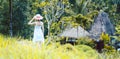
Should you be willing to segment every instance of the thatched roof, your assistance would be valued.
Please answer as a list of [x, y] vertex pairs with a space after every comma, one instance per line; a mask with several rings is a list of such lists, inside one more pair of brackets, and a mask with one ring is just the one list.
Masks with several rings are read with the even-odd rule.
[[112, 23], [111, 24], [109, 17], [108, 19], [108, 14], [106, 12], [103, 12], [99, 13], [98, 17], [95, 19], [93, 25], [91, 26], [91, 30], [89, 31], [90, 35], [91, 38], [95, 39], [99, 39], [102, 32], [106, 33], [110, 35], [114, 35], [115, 29], [115, 28]]
[[59, 34], [59, 36], [64, 37], [77, 38], [85, 37], [89, 35], [89, 33], [81, 27], [79, 26], [77, 27], [68, 29], [64, 31], [62, 32], [64, 33]]

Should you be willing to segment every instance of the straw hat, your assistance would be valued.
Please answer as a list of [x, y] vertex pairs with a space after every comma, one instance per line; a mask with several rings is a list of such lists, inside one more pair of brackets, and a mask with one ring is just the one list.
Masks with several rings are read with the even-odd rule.
[[34, 17], [35, 20], [42, 20], [43, 18], [40, 14], [36, 14]]

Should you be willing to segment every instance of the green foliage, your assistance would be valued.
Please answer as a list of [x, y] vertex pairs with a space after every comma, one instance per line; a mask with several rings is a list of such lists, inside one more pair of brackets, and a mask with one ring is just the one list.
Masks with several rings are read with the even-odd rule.
[[102, 33], [100, 37], [100, 39], [102, 39], [106, 45], [107, 44], [110, 42], [110, 38], [108, 34]]
[[55, 34], [60, 33], [61, 28], [60, 27], [61, 23], [59, 22], [55, 22], [51, 24], [51, 27], [50, 32], [54, 34], [52, 35], [57, 35]]
[[74, 12], [75, 16], [76, 15], [80, 13], [84, 15], [86, 15], [88, 11], [87, 12], [87, 8], [86, 8], [91, 1], [92, 0], [77, 0], [70, 2], [72, 4], [70, 9]]
[[[45, 23], [45, 33], [50, 32], [50, 34], [54, 36], [55, 35], [59, 34], [61, 32], [66, 28], [78, 26], [80, 25], [81, 26], [85, 29], [88, 30], [90, 27], [93, 20], [98, 14], [101, 10], [107, 12], [109, 15], [110, 19], [112, 22], [116, 27], [116, 32], [118, 35], [120, 31], [119, 29], [120, 19], [119, 14], [120, 16], [120, 13], [117, 13], [118, 10], [117, 9], [119, 6], [119, 0], [87, 0], [31, 0], [27, 1], [19, 0], [15, 0], [11, 3], [13, 3], [13, 34], [17, 36], [18, 35], [23, 36], [28, 38], [32, 36], [33, 28], [27, 25], [28, 20], [29, 20], [37, 13], [38, 13], [42, 14], [45, 20], [42, 21]], [[9, 2], [6, 0], [0, 0], [0, 11], [3, 11], [1, 12], [0, 13], [0, 33], [7, 34], [8, 36], [9, 32], [9, 22], [10, 24], [9, 15]], [[48, 25], [50, 26], [47, 26]]]
[[116, 29], [116, 34], [119, 34], [120, 32], [120, 25], [117, 25], [115, 29]]
[[[117, 10], [117, 6], [118, 8], [117, 4], [115, 4], [114, 5], [113, 0], [96, 0], [92, 0], [91, 4], [88, 6], [86, 7], [90, 10], [89, 11], [95, 10], [102, 11], [100, 10], [107, 12], [109, 15], [109, 17], [113, 24], [115, 25], [119, 22], [117, 22], [120, 18], [119, 16], [118, 18]], [[116, 0], [114, 0], [114, 1], [118, 1]]]
[[0, 0], [0, 33], [7, 34], [9, 34], [9, 21], [10, 23], [9, 18], [9, 4], [8, 6], [9, 2], [8, 4], [7, 0]]
[[[28, 19], [29, 19], [33, 18], [31, 16], [33, 15], [30, 15], [34, 13], [31, 13], [31, 9], [32, 10], [30, 6], [32, 5], [32, 0], [28, 1], [19, 0], [15, 1], [17, 0], [13, 1], [12, 2], [13, 7], [12, 5], [13, 10], [12, 8], [12, 15], [13, 13], [12, 17], [13, 19], [12, 20], [12, 24], [13, 30], [12, 28], [13, 32], [14, 37], [15, 36], [20, 35], [18, 36], [22, 36], [26, 38], [27, 38], [31, 36], [30, 34], [31, 32], [30, 27], [26, 24], [28, 23]], [[2, 33], [8, 35], [9, 35], [10, 26], [9, 28], [10, 24], [9, 26], [10, 22], [9, 5], [9, 1], [5, 0], [0, 0], [0, 5], [1, 3], [0, 7], [1, 5], [0, 11], [3, 11], [1, 12], [0, 12], [1, 16], [0, 14], [0, 33]]]
[[76, 22], [80, 24], [80, 26], [81, 26], [86, 29], [86, 28], [90, 27], [91, 23], [92, 23], [92, 19], [82, 15], [83, 14], [77, 14], [79, 15], [75, 16]]
[[79, 26], [79, 25], [76, 21], [75, 17], [74, 16], [70, 16], [68, 17], [62, 17], [60, 22], [62, 22], [62, 26], [64, 30], [65, 29], [67, 28]]
[[115, 4], [120, 4], [120, 0], [111, 0], [111, 2], [113, 2]]
[[81, 39], [77, 39], [76, 43], [77, 41], [77, 45], [82, 45], [80, 44], [85, 45], [89, 46], [93, 48], [95, 47], [94, 41], [92, 39], [88, 38], [79, 38]]
[[87, 13], [87, 15], [80, 14], [72, 16], [62, 17], [61, 22], [63, 22], [65, 26], [66, 29], [66, 26], [70, 26], [70, 25], [74, 27], [75, 26], [81, 26], [85, 29], [90, 29], [88, 28], [92, 25], [91, 24], [93, 21], [94, 16], [98, 14], [98, 11], [92, 11], [94, 12]]
[[[41, 1], [40, 3], [36, 1], [33, 6], [34, 6], [38, 9], [39, 7], [43, 12], [42, 13], [44, 16], [48, 26], [47, 25], [48, 32], [48, 36], [52, 35], [50, 34], [56, 35], [56, 32], [57, 34], [60, 30], [59, 26], [60, 27], [59, 23], [60, 25], [59, 21], [60, 17], [62, 17], [63, 14], [65, 9], [68, 4], [68, 0], [47, 0], [45, 1]], [[58, 25], [57, 26], [57, 24], [58, 24]]]
[[31, 13], [31, 9], [32, 10], [30, 6], [32, 2], [32, 0], [30, 1], [16, 0], [18, 1], [13, 1], [13, 22], [12, 20], [13, 26], [13, 34], [16, 35], [22, 36], [26, 38], [30, 37], [32, 34], [32, 30], [31, 32], [30, 28], [27, 23], [28, 23], [28, 19], [29, 20], [34, 16], [30, 15], [34, 13]]
[[49, 5], [49, 3], [44, 1], [40, 3], [39, 6], [40, 7], [46, 7], [44, 6]]
[[[66, 20], [69, 19], [69, 16], [73, 18], [71, 18], [72, 19], [71, 25], [73, 21], [75, 24], [79, 24], [79, 26], [82, 26], [84, 29], [89, 29], [90, 26], [91, 26], [91, 23], [93, 22], [93, 18], [95, 18], [96, 15], [98, 14], [98, 11], [97, 10], [91, 10], [91, 11], [89, 9], [88, 6], [91, 6], [91, 4], [90, 3], [92, 3], [91, 0], [75, 0], [75, 1], [72, 1], [70, 0], [69, 8], [67, 8], [65, 9], [65, 12], [68, 17]], [[68, 16], [68, 15], [70, 15]], [[70, 20], [69, 20], [70, 21]]]
[[104, 46], [104, 50], [103, 48], [104, 52], [108, 53], [112, 53], [116, 51], [115, 50], [112, 46], [108, 45], [110, 42], [110, 36], [108, 34], [102, 33], [100, 37], [101, 40], [103, 40], [105, 45]]
[[98, 54], [94, 52], [94, 51], [90, 46], [86, 45], [76, 45], [75, 47], [79, 50], [83, 50], [83, 51], [88, 53], [89, 56], [91, 56], [95, 53], [96, 54]]

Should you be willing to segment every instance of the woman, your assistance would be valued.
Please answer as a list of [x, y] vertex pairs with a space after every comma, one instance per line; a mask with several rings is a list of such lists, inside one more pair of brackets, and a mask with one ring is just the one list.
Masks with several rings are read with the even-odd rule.
[[30, 25], [34, 25], [35, 27], [34, 26], [34, 31], [33, 40], [32, 41], [37, 43], [38, 41], [39, 44], [44, 43], [44, 33], [43, 35], [44, 31], [44, 25], [42, 21], [40, 21], [44, 18], [39, 14], [35, 15], [28, 23]]

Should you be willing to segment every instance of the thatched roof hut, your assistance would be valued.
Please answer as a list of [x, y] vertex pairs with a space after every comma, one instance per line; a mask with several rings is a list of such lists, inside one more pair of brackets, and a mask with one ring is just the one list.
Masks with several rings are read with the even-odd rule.
[[99, 13], [98, 17], [95, 19], [93, 25], [91, 27], [90, 32], [89, 30], [90, 36], [92, 39], [99, 39], [102, 32], [106, 33], [110, 35], [114, 35], [115, 31], [115, 28], [112, 23], [111, 23], [107, 13], [106, 12], [103, 12]]
[[76, 27], [74, 29], [74, 27], [66, 30], [64, 31], [60, 34], [58, 35], [61, 37], [65, 37], [74, 38], [78, 38], [85, 37], [89, 35], [89, 33], [80, 26]]

